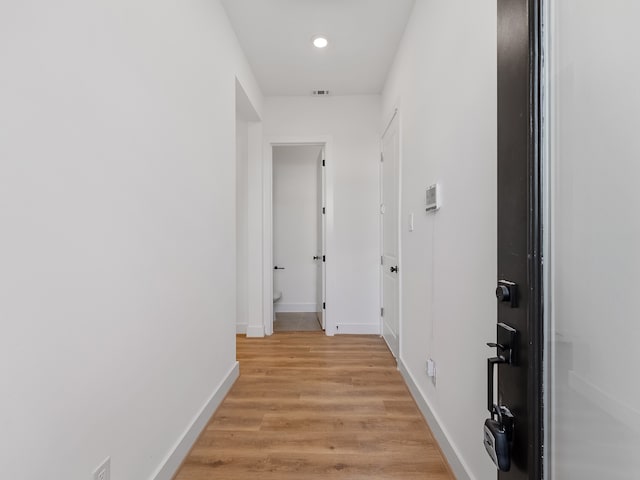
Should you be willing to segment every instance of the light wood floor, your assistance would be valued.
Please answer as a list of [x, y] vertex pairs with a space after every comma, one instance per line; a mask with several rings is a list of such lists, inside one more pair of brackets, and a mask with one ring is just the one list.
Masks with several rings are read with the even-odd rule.
[[326, 337], [323, 332], [280, 333], [264, 339], [237, 338], [237, 356], [240, 363], [240, 377], [208, 425], [176, 476], [175, 480], [244, 479], [276, 480], [337, 479], [351, 480], [408, 479], [450, 480], [454, 478], [425, 422], [406, 387], [383, 340], [376, 336], [344, 336]]

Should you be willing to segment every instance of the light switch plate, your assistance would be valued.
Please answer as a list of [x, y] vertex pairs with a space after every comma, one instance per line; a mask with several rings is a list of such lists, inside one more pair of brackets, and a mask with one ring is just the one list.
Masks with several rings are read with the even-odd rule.
[[430, 358], [429, 358], [426, 363], [427, 376], [430, 378], [434, 386], [436, 385], [436, 365], [434, 360]]

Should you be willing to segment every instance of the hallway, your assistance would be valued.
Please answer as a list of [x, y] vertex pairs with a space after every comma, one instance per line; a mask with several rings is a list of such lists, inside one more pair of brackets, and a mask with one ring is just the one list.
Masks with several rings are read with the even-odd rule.
[[[64, 0], [0, 1], [0, 380], [0, 479], [20, 480], [403, 479], [514, 480], [634, 480], [640, 479], [640, 385], [632, 375], [640, 366], [640, 324], [636, 299], [640, 286], [640, 94], [639, 1], [459, 0]], [[291, 149], [316, 149], [313, 157], [277, 155]]]
[[419, 479], [442, 480], [454, 478], [397, 369], [395, 362], [381, 338], [377, 336], [345, 336], [327, 337], [321, 332], [278, 334], [262, 340], [237, 336], [237, 354], [240, 365], [240, 377], [206, 428], [177, 475], [175, 480], [234, 479], [361, 479]]

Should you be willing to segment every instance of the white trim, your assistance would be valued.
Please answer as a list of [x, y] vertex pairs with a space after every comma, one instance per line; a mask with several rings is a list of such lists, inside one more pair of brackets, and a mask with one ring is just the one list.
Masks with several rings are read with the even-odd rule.
[[403, 278], [404, 274], [402, 241], [403, 239], [403, 143], [403, 128], [401, 104], [401, 99], [397, 98], [394, 117], [397, 117], [398, 125], [398, 185], [397, 183], [398, 191], [398, 236], [397, 245], [398, 263], [400, 270], [398, 273], [398, 300], [397, 298], [398, 329], [397, 333], [398, 337], [398, 357], [401, 358], [403, 351], [403, 346], [401, 341], [403, 333], [403, 287], [404, 283]]
[[[261, 123], [249, 124], [249, 173], [249, 180], [248, 184], [249, 190], [248, 204], [249, 208], [248, 219], [248, 255], [247, 264], [248, 270], [247, 315], [246, 320], [249, 325], [258, 326], [264, 330], [264, 301], [272, 302], [273, 292], [269, 291], [266, 298], [263, 283], [264, 251], [263, 238], [265, 234], [263, 230], [264, 226], [264, 203], [263, 182], [264, 170], [263, 151], [263, 128]], [[273, 272], [270, 267], [269, 272]]]
[[247, 333], [248, 323], [237, 323], [236, 326], [236, 334], [245, 334]]
[[[264, 167], [263, 172], [263, 299], [263, 315], [264, 335], [273, 335], [273, 316], [274, 312], [273, 297], [273, 175], [273, 147], [289, 145], [315, 145], [324, 146], [326, 164], [325, 165], [325, 204], [326, 208], [325, 223], [325, 254], [330, 260], [333, 249], [334, 230], [333, 225], [333, 173], [332, 162], [333, 158], [332, 145], [332, 137], [327, 135], [305, 137], [279, 137], [265, 138], [263, 154]], [[331, 320], [331, 310], [327, 307], [325, 314], [326, 333], [329, 337], [334, 334], [335, 325]], [[325, 293], [325, 302], [329, 303], [331, 292], [327, 280], [330, 267], [329, 259], [325, 265], [325, 283], [328, 287]]]
[[294, 313], [313, 313], [317, 312], [318, 307], [317, 303], [282, 303], [278, 302], [274, 304], [275, 312]]
[[340, 324], [336, 325], [335, 330], [335, 334], [350, 334], [373, 335], [380, 335], [380, 327], [378, 323], [371, 324]]
[[273, 146], [267, 142], [263, 144], [263, 176], [262, 180], [263, 202], [263, 235], [262, 239], [263, 253], [263, 276], [262, 280], [263, 284], [263, 315], [262, 313], [263, 326], [265, 335], [269, 336], [273, 334], [273, 235], [272, 229], [273, 217], [273, 196], [272, 198], [273, 176], [272, 172], [273, 164]]
[[[378, 175], [379, 179], [378, 186], [378, 229], [379, 233], [378, 238], [378, 247], [380, 262], [378, 274], [379, 280], [379, 303], [377, 311], [380, 311], [379, 324], [380, 335], [383, 336], [384, 332], [384, 320], [382, 314], [382, 310], [384, 306], [384, 291], [383, 284], [384, 280], [383, 275], [383, 245], [384, 225], [381, 208], [382, 208], [383, 182], [383, 169], [382, 162], [378, 162]], [[379, 140], [379, 148], [381, 159], [383, 159], [383, 154], [384, 150], [383, 145], [383, 136], [381, 136]], [[388, 350], [392, 351], [390, 346]], [[392, 122], [395, 115], [391, 120]]]
[[391, 125], [393, 121], [398, 113], [398, 108], [394, 108], [393, 112], [390, 119], [387, 124], [385, 129], [384, 129], [381, 137], [384, 137]]
[[550, 78], [553, 60], [551, 49], [550, 36], [552, 27], [550, 2], [543, 0], [541, 4], [542, 32], [541, 48], [543, 57], [540, 87], [542, 117], [541, 136], [542, 176], [542, 211], [543, 229], [542, 248], [543, 270], [543, 299], [542, 306], [544, 343], [543, 354], [543, 425], [544, 433], [543, 442], [545, 454], [543, 461], [543, 479], [552, 479], [552, 464], [554, 457], [555, 437], [556, 433], [552, 419], [554, 414], [553, 407], [555, 403], [555, 374], [552, 367], [555, 363], [554, 340], [552, 336], [553, 328], [553, 286], [555, 265], [552, 258], [553, 213], [551, 206], [553, 188], [551, 172], [550, 138], [551, 106], [551, 96], [552, 92]]
[[155, 480], [171, 480], [186, 457], [201, 433], [239, 376], [239, 363], [236, 361], [223, 380], [217, 387], [207, 401], [194, 418], [189, 426], [167, 456], [166, 459], [151, 478]]
[[265, 335], [265, 330], [263, 325], [248, 325], [246, 333], [247, 337], [254, 338], [264, 337]]
[[442, 426], [442, 423], [429, 404], [426, 397], [405, 365], [402, 359], [398, 359], [398, 368], [402, 375], [411, 393], [442, 451], [446, 458], [457, 480], [476, 480], [467, 464], [463, 460], [456, 445], [450, 441], [450, 436]]
[[[327, 285], [326, 263], [322, 262], [320, 267], [321, 271], [320, 285], [317, 286], [320, 299], [316, 294], [317, 307], [316, 307], [319, 314], [322, 329], [326, 331], [326, 313], [324, 307], [324, 303], [326, 300]], [[321, 203], [320, 207], [326, 209], [326, 168], [325, 164], [326, 156], [326, 146], [323, 145], [321, 153], [323, 162], [320, 173]], [[322, 255], [326, 253], [326, 211], [324, 209], [320, 219], [321, 228], [319, 233], [320, 239], [320, 248], [318, 254]]]

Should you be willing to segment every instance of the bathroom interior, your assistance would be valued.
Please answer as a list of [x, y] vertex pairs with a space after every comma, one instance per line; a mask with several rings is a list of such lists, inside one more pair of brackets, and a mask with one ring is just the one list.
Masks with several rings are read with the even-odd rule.
[[323, 145], [282, 145], [273, 147], [273, 248], [274, 332], [309, 331], [323, 331], [324, 313], [324, 230]]

